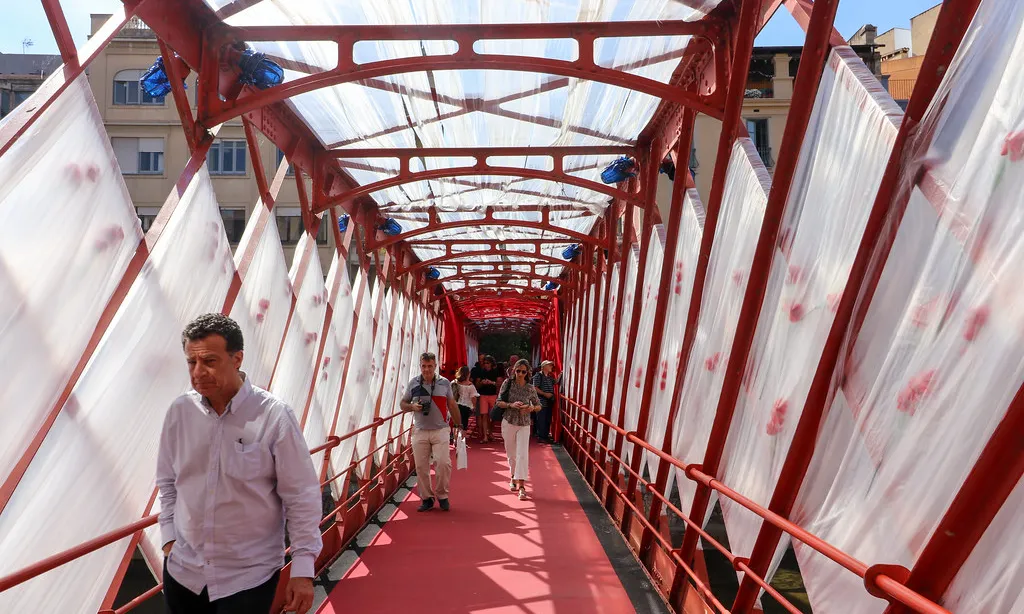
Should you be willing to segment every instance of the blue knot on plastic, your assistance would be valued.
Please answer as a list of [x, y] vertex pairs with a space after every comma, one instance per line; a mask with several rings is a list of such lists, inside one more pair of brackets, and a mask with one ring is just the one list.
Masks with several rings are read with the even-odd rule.
[[440, 279], [440, 272], [437, 268], [433, 267], [428, 267], [426, 274], [426, 278], [429, 280], [436, 280]]
[[572, 260], [576, 258], [581, 252], [581, 247], [578, 243], [567, 247], [562, 251], [562, 257], [567, 260]]
[[166, 96], [171, 90], [171, 85], [163, 63], [163, 57], [159, 56], [150, 68], [140, 77], [139, 82], [141, 88], [150, 96], [156, 98]]
[[391, 236], [395, 236], [402, 233], [402, 228], [398, 222], [392, 218], [388, 218], [377, 228], [380, 230], [386, 235]]
[[349, 214], [344, 214], [339, 217], [338, 224], [339, 231], [343, 233], [347, 230], [349, 224], [350, 218]]
[[558, 283], [553, 281], [549, 281], [544, 287], [545, 290], [553, 290], [558, 289], [559, 285]]
[[621, 157], [609, 165], [601, 174], [602, 181], [606, 184], [612, 184], [622, 182], [629, 178], [636, 176], [636, 163], [633, 159], [626, 157]]
[[239, 62], [239, 66], [241, 73], [238, 78], [241, 83], [254, 86], [260, 89], [266, 89], [282, 83], [284, 78], [282, 67], [271, 61], [266, 59], [264, 53], [258, 52], [251, 48], [246, 48]]

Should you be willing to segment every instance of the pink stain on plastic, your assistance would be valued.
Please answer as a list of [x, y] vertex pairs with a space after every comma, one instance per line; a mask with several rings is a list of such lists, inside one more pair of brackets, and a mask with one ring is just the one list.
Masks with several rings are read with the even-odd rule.
[[100, 175], [100, 171], [99, 167], [95, 164], [89, 164], [86, 170], [85, 174], [89, 181], [95, 183], [98, 179]]
[[304, 337], [304, 341], [306, 345], [310, 344], [316, 341], [318, 334], [315, 332], [307, 332]]
[[635, 369], [634, 387], [640, 388], [643, 374], [643, 370], [640, 366]]
[[1008, 156], [1012, 162], [1016, 162], [1024, 158], [1024, 129], [1007, 135], [1002, 145], [1000, 156]]
[[667, 388], [668, 365], [667, 361], [663, 360], [660, 365], [661, 369], [660, 377], [659, 382], [659, 388], [662, 392]]
[[675, 285], [674, 292], [676, 295], [680, 295], [682, 291], [683, 271], [683, 262], [677, 262], [675, 266]]
[[788, 269], [787, 278], [787, 284], [795, 284], [804, 280], [806, 276], [804, 271], [799, 265], [790, 265]]
[[269, 299], [263, 298], [258, 301], [258, 306], [261, 312], [265, 312], [269, 309], [270, 305]]
[[736, 286], [740, 286], [743, 282], [745, 277], [745, 272], [742, 270], [734, 270], [731, 278], [733, 282]]
[[788, 313], [788, 317], [791, 322], [797, 322], [803, 319], [805, 312], [803, 305], [799, 303], [794, 302], [787, 305], [785, 308]]
[[259, 323], [263, 323], [266, 317], [264, 313], [256, 313], [255, 318]]
[[767, 434], [773, 436], [781, 432], [783, 426], [785, 421], [785, 416], [788, 409], [788, 400], [780, 398], [776, 400], [773, 406], [771, 418], [769, 422], [766, 426], [766, 430]]
[[938, 301], [938, 297], [935, 297], [915, 307], [911, 319], [912, 324], [918, 328], [924, 328], [929, 324], [936, 305]]
[[719, 363], [721, 358], [721, 353], [717, 352], [705, 360], [705, 366], [706, 370], [711, 371], [715, 371]]
[[988, 305], [981, 305], [969, 311], [963, 335], [964, 339], [969, 342], [975, 340], [980, 331], [987, 322], [990, 311]]
[[843, 292], [839, 292], [837, 293], [832, 293], [827, 296], [827, 301], [830, 311], [836, 312], [838, 308], [843, 296]]
[[912, 377], [904, 388], [897, 394], [897, 409], [902, 412], [912, 416], [916, 413], [918, 406], [921, 401], [930, 391], [935, 375], [935, 370], [931, 369], [920, 373]]

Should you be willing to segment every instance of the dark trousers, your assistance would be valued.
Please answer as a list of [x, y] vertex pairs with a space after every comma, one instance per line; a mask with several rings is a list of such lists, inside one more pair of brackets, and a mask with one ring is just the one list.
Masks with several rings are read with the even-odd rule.
[[469, 406], [462, 405], [458, 405], [460, 411], [462, 427], [464, 431], [468, 431], [468, 426], [470, 417], [473, 413], [473, 408]]
[[550, 405], [546, 406], [542, 405], [542, 409], [537, 413], [536, 424], [536, 432], [539, 439], [551, 439], [550, 429], [553, 409]]
[[272, 606], [278, 584], [279, 572], [267, 581], [259, 586], [210, 602], [206, 586], [198, 596], [178, 583], [167, 571], [165, 562], [163, 575], [165, 600], [169, 614], [268, 614]]

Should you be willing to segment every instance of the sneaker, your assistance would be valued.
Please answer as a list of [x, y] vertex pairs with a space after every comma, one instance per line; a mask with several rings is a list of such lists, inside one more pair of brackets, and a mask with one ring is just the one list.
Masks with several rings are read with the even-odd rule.
[[433, 508], [434, 504], [434, 500], [432, 497], [423, 500], [420, 505], [417, 509], [418, 512], [424, 512], [429, 510]]
[[449, 501], [446, 497], [445, 499], [439, 499], [439, 504], [442, 511], [449, 511], [450, 507]]
[[511, 481], [510, 479], [509, 487], [511, 492], [515, 492], [518, 488], [514, 479], [512, 479]]
[[518, 497], [520, 501], [526, 501], [527, 499], [527, 493], [525, 488], [520, 488], [518, 492]]

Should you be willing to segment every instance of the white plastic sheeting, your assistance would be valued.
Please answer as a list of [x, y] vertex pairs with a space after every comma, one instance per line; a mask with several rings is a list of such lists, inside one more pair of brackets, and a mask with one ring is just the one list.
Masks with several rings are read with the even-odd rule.
[[466, 337], [467, 359], [466, 366], [473, 367], [479, 360], [479, 341], [467, 332]]
[[[0, 477], [7, 476], [55, 404], [95, 328], [101, 314], [143, 236], [85, 75], [70, 84], [67, 90], [0, 160], [0, 358]], [[5, 120], [16, 121], [36, 105], [32, 97]]]
[[[679, 231], [674, 251], [674, 263], [669, 288], [663, 290], [669, 293], [665, 326], [656, 368], [657, 372], [652, 394], [646, 440], [652, 445], [660, 449], [664, 443], [670, 414], [673, 410], [673, 397], [676, 384], [676, 376], [681, 358], [681, 346], [689, 311], [690, 300], [703, 230], [704, 209], [695, 188], [684, 191]], [[655, 453], [644, 451], [644, 460], [652, 477], [657, 476], [659, 458]], [[679, 176], [681, 182], [685, 177]]]
[[[883, 562], [912, 567], [1024, 379], [1024, 349], [1020, 271], [1024, 262], [1024, 97], [1020, 60], [1024, 55], [1024, 7], [1020, 3], [985, 1], [982, 5], [923, 122], [918, 146], [907, 155], [901, 178], [912, 194], [876, 294], [846, 366], [844, 387], [833, 403], [798, 504], [800, 522], [811, 531], [868, 564]], [[948, 591], [944, 606], [958, 613], [1022, 612], [1022, 487], [1018, 484]], [[804, 547], [795, 547], [813, 606], [825, 611], [838, 606], [851, 613], [882, 611], [884, 603], [865, 594], [857, 579]]]
[[[725, 181], [725, 186], [707, 271], [697, 329], [682, 385], [679, 411], [673, 431], [673, 455], [687, 464], [701, 464], [703, 460], [721, 392], [725, 369], [731, 348], [770, 186], [770, 178], [750, 138], [741, 138], [734, 142]], [[696, 488], [695, 483], [681, 474], [676, 473], [682, 510], [689, 512]]]
[[[627, 360], [629, 353], [629, 328], [633, 313], [634, 297], [636, 289], [636, 272], [639, 266], [639, 255], [635, 244], [628, 252], [623, 262], [625, 267], [626, 277], [622, 298], [621, 324], [617, 334], [624, 335], [620, 340], [618, 356], [614, 358], [614, 394], [612, 402], [612, 409], [609, 421], [618, 426], [622, 417], [622, 396], [624, 386], [628, 385]], [[609, 441], [614, 441], [614, 437], [610, 437]]]
[[[653, 96], [602, 83], [522, 71], [472, 70], [436, 70], [387, 75], [371, 82], [345, 83], [290, 98], [289, 104], [327, 147], [450, 147], [606, 145], [632, 144], [661, 102]], [[591, 0], [545, 3], [445, 0], [426, 4], [314, 0], [297, 4], [283, 0], [263, 0], [226, 19], [230, 25], [334, 24], [367, 25], [474, 23], [535, 23], [600, 21], [698, 20], [719, 3], [709, 0], [697, 10], [671, 0], [639, 2]], [[602, 193], [552, 181], [501, 176], [474, 175], [458, 179], [421, 180], [371, 194], [388, 213], [401, 214], [404, 229], [424, 227], [430, 205], [452, 220], [493, 208], [508, 211], [512, 219], [527, 221], [537, 213], [513, 210], [519, 205], [554, 204], [576, 201], [591, 205], [590, 215], [553, 209], [550, 220], [559, 226], [587, 233], [609, 200]], [[598, 38], [593, 49], [597, 63], [667, 84], [688, 42], [690, 36], [649, 36], [625, 38]], [[284, 64], [288, 81], [337, 66], [338, 46], [328, 42], [267, 43], [253, 44]], [[424, 55], [450, 55], [457, 50], [454, 41], [365, 41], [354, 46], [353, 57], [359, 64]], [[536, 39], [515, 41], [489, 40], [476, 45], [478, 52], [573, 60], [580, 54], [573, 41]], [[357, 182], [364, 185], [396, 175], [398, 161], [389, 158], [342, 159]], [[437, 237], [500, 239], [537, 235], [538, 230], [499, 226], [480, 226], [436, 233]], [[614, 156], [606, 156], [568, 156], [563, 165], [571, 174], [594, 180]], [[490, 159], [489, 164], [549, 170], [554, 162], [547, 156]], [[414, 158], [412, 170], [448, 169], [468, 164], [464, 158]], [[466, 98], [503, 102], [463, 112]], [[544, 253], [556, 254], [562, 246], [544, 246]], [[427, 257], [422, 248], [414, 248], [422, 259]], [[223, 2], [209, 0], [211, 7]]]
[[[611, 353], [614, 340], [617, 336], [621, 337], [621, 333], [617, 328], [615, 317], [618, 300], [618, 274], [621, 267], [619, 262], [615, 262], [612, 267], [607, 290], [610, 293], [607, 310], [603, 315], [603, 328], [608, 331], [605, 336], [605, 341], [601, 355], [606, 358], [596, 366], [599, 372], [597, 388], [597, 401], [593, 410], [603, 415], [610, 396], [614, 394], [616, 373]], [[603, 424], [597, 423], [596, 437], [600, 440], [603, 436], [605, 428]]]
[[[632, 359], [632, 371], [628, 374], [624, 424], [627, 431], [634, 431], [637, 427], [644, 383], [649, 364], [651, 336], [660, 288], [660, 273], [664, 258], [665, 244], [664, 227], [659, 224], [651, 228], [651, 233], [643, 282], [641, 304], [640, 322]], [[626, 445], [623, 449], [623, 459], [630, 460], [634, 445]]]
[[[288, 321], [292, 296], [292, 288], [277, 226], [274, 222], [264, 224], [262, 232], [256, 238], [256, 229], [259, 216], [274, 214], [257, 210], [251, 217], [236, 252], [235, 262], [237, 266], [252, 240], [259, 241], [253, 250], [252, 258], [241, 284], [241, 288], [229, 315], [236, 320], [242, 330], [245, 343], [243, 368], [253, 384], [265, 389], [269, 387], [272, 374], [281, 349], [281, 343]], [[264, 207], [260, 201], [256, 207]]]
[[[898, 128], [901, 111], [849, 47], [834, 48], [824, 71], [789, 195], [780, 236], [781, 249], [776, 252], [741, 395], [737, 401], [721, 470], [721, 481], [767, 508], [787, 453], [838, 304]], [[733, 501], [722, 497], [721, 503], [732, 552], [748, 557], [763, 520]], [[783, 539], [776, 556], [776, 565], [789, 540]]]
[[[135, 521], [142, 516], [153, 491], [157, 442], [166, 407], [190, 385], [182, 354], [180, 333], [185, 324], [196, 315], [221, 309], [235, 269], [212, 187], [204, 166], [187, 188], [141, 273], [132, 286], [90, 362], [0, 519], [0, 573], [6, 573]], [[127, 539], [72, 562], [0, 595], [0, 611], [96, 612], [127, 546]]]
[[[373, 421], [373, 404], [366, 401], [370, 395], [371, 356], [373, 337], [373, 316], [370, 304], [371, 294], [368, 288], [366, 278], [361, 270], [357, 270], [353, 284], [362, 300], [354, 299], [357, 303], [350, 306], [353, 311], [355, 331], [349, 353], [349, 363], [348, 372], [342, 392], [342, 399], [337, 430], [338, 434], [349, 433]], [[346, 440], [331, 453], [331, 473], [336, 474], [347, 467], [354, 457], [364, 455], [369, 451], [369, 430]], [[335, 304], [333, 308], [341, 310], [345, 307], [341, 304]]]

